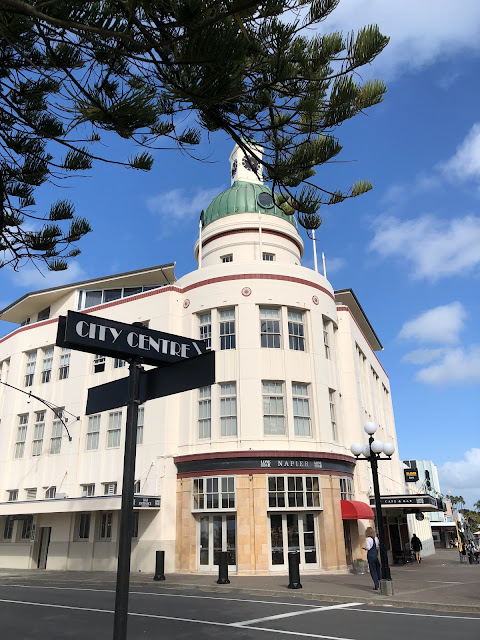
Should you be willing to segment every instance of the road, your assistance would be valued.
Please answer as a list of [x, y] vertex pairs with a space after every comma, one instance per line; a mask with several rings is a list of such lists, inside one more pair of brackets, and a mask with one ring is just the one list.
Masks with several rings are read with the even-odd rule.
[[[480, 615], [465, 613], [445, 613], [433, 610], [396, 608], [368, 603], [368, 599], [345, 603], [322, 602], [304, 599], [298, 591], [293, 594], [279, 594], [278, 598], [230, 592], [223, 593], [194, 590], [160, 588], [154, 583], [151, 588], [132, 586], [129, 605], [128, 640], [158, 639], [165, 640], [268, 640], [284, 640], [296, 638], [320, 638], [332, 640], [403, 640], [416, 637], [434, 638], [438, 640], [474, 640], [480, 637]], [[112, 638], [114, 599], [114, 591], [111, 585], [74, 585], [56, 584], [53, 580], [49, 585], [27, 584], [0, 584], [0, 626], [2, 640], [92, 640]]]

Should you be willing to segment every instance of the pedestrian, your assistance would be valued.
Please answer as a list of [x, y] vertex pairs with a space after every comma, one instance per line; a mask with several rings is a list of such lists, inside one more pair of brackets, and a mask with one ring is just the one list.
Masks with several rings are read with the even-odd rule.
[[423, 547], [422, 546], [421, 540], [417, 537], [415, 533], [414, 533], [412, 538], [411, 541], [411, 546], [414, 552], [415, 552], [415, 556], [417, 561], [417, 563], [421, 563], [421, 551]]
[[374, 590], [379, 590], [380, 568], [380, 564], [378, 558], [379, 541], [375, 534], [375, 532], [372, 527], [368, 527], [365, 532], [366, 538], [366, 546], [362, 548], [367, 551], [367, 558], [370, 572], [374, 585]]

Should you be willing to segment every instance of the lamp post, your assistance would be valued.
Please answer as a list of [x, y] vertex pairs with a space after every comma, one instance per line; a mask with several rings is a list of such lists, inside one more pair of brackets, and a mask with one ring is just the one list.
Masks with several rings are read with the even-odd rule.
[[[393, 595], [393, 585], [388, 561], [381, 504], [378, 475], [378, 460], [390, 460], [395, 448], [392, 443], [383, 443], [379, 440], [375, 440], [373, 436], [377, 429], [376, 425], [372, 422], [367, 422], [364, 426], [364, 430], [369, 436], [369, 444], [364, 446], [359, 443], [355, 443], [351, 445], [350, 450], [357, 459], [369, 461], [371, 465], [375, 500], [377, 527], [380, 547], [381, 571], [380, 589], [382, 594], [387, 595]], [[380, 457], [383, 452], [387, 457]], [[358, 457], [363, 454], [363, 458]]]

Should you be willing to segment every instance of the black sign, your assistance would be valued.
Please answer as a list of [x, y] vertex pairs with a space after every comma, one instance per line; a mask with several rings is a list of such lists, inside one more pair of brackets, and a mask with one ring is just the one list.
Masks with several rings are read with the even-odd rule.
[[186, 473], [212, 471], [225, 472], [241, 469], [246, 470], [262, 469], [266, 472], [272, 472], [279, 473], [292, 470], [307, 471], [312, 474], [333, 471], [338, 471], [351, 474], [353, 470], [353, 464], [343, 460], [319, 459], [285, 458], [258, 458], [254, 457], [236, 458], [222, 458], [209, 459], [199, 458], [192, 460], [176, 462], [178, 473]]
[[134, 505], [133, 503], [134, 508], [154, 508], [159, 509], [161, 505], [161, 498], [158, 496], [147, 496], [135, 495], [134, 498]]
[[[428, 505], [437, 506], [437, 500], [431, 496], [427, 495], [400, 495], [396, 496], [387, 496], [389, 497], [381, 496], [381, 504], [386, 506], [391, 505]], [[375, 504], [374, 498], [370, 498], [370, 504], [373, 505]]]
[[66, 318], [62, 316], [59, 317], [56, 345], [95, 354], [125, 359], [136, 358], [147, 364], [159, 366], [190, 360], [207, 352], [207, 346], [205, 341], [187, 338], [180, 336], [153, 330], [146, 327], [127, 324], [78, 312], [69, 311]]
[[404, 469], [404, 474], [406, 483], [407, 482], [416, 482], [419, 480], [419, 476], [418, 471], [417, 469]]
[[[165, 368], [154, 369], [141, 373], [140, 379], [139, 402], [143, 403], [148, 400], [178, 393], [201, 387], [210, 385], [215, 383], [215, 352], [209, 351], [204, 355], [171, 365]], [[118, 408], [127, 404], [128, 396], [128, 376], [119, 380], [104, 384], [89, 389], [87, 398], [86, 415], [90, 415]]]

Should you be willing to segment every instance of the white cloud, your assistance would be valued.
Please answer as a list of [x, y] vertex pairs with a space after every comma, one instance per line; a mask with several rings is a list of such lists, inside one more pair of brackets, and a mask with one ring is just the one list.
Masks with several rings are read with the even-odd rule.
[[480, 217], [470, 216], [448, 220], [440, 220], [431, 215], [423, 215], [416, 219], [404, 220], [391, 216], [387, 216], [377, 219], [375, 235], [369, 248], [384, 257], [397, 257], [409, 264], [414, 278], [436, 280], [443, 277], [470, 274], [480, 263]]
[[75, 260], [69, 264], [68, 270], [55, 272], [46, 270], [43, 266], [39, 270], [30, 264], [20, 268], [18, 272], [11, 271], [11, 280], [14, 285], [31, 289], [31, 290], [40, 289], [45, 289], [79, 281], [86, 279], [86, 274], [83, 268]]
[[202, 210], [209, 205], [212, 199], [222, 191], [225, 187], [217, 187], [210, 189], [196, 188], [195, 190], [179, 189], [175, 189], [161, 193], [155, 196], [148, 198], [146, 202], [148, 210], [153, 213], [161, 216], [174, 223], [177, 223], [189, 220], [195, 217], [199, 218]]
[[[451, 0], [404, 0], [397, 2], [382, 0], [343, 0], [322, 26], [322, 31], [331, 31], [337, 29], [347, 32], [372, 23], [378, 24], [381, 32], [390, 37], [390, 43], [373, 63], [373, 71], [385, 78], [390, 78], [406, 70], [419, 69], [438, 60], [449, 58], [453, 59], [460, 53], [469, 52], [478, 53], [480, 49], [480, 3], [476, 0], [463, 0], [452, 5]], [[359, 73], [365, 75], [362, 68]]]
[[438, 359], [442, 355], [443, 351], [442, 349], [418, 349], [413, 351], [406, 354], [402, 359], [402, 361], [407, 362], [418, 365], [423, 365]]
[[454, 302], [450, 304], [436, 307], [425, 312], [404, 324], [401, 329], [398, 337], [404, 339], [413, 339], [423, 343], [429, 343], [452, 344], [458, 342], [459, 334], [463, 329], [466, 316], [465, 310], [463, 306], [460, 302]]
[[[438, 467], [439, 477], [442, 489], [442, 491], [446, 494], [448, 490], [452, 490], [452, 494], [456, 494], [458, 489], [468, 489], [477, 491], [477, 495], [476, 500], [480, 499], [480, 448], [472, 448], [465, 452], [463, 460], [447, 462]], [[468, 496], [464, 495], [465, 499]]]
[[440, 361], [433, 364], [418, 371], [416, 375], [416, 379], [421, 382], [431, 385], [438, 386], [447, 385], [474, 385], [480, 383], [480, 344], [474, 344], [466, 348], [447, 349]]
[[449, 178], [459, 179], [463, 181], [469, 178], [480, 178], [480, 123], [475, 123], [463, 141], [457, 148], [456, 153], [445, 163], [440, 166], [441, 171]]
[[[342, 269], [346, 264], [346, 259], [339, 257], [333, 257], [331, 258], [326, 256], [325, 260], [326, 264], [326, 268], [327, 276], [336, 273]], [[319, 263], [319, 268], [323, 271], [323, 267], [320, 267]]]

